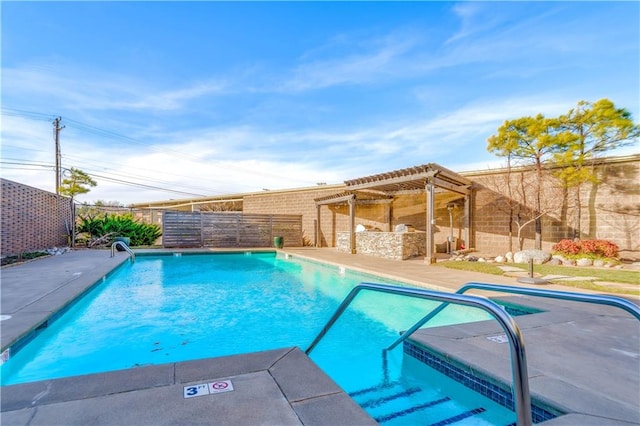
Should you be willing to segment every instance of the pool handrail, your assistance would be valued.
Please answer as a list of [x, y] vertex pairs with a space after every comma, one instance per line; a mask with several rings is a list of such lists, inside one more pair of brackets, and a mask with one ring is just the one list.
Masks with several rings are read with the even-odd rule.
[[131, 248], [125, 243], [122, 241], [117, 240], [119, 241], [114, 241], [112, 245], [111, 246], [111, 257], [114, 257], [116, 248], [118, 245], [122, 247], [125, 251], [127, 251], [131, 258], [132, 263], [135, 262], [135, 254]]
[[[487, 283], [469, 282], [464, 285], [455, 292], [458, 294], [462, 294], [471, 289], [488, 290], [509, 293], [527, 295], [596, 304], [611, 306], [622, 309], [633, 315], [636, 319], [640, 320], [640, 307], [633, 303], [625, 299], [618, 297], [606, 295], [594, 295], [543, 289], [508, 286]], [[445, 308], [449, 304], [445, 302], [417, 322], [402, 334], [398, 339], [388, 346], [386, 350], [391, 350], [406, 339], [418, 329], [423, 326]]]
[[636, 319], [640, 320], [640, 307], [634, 303], [624, 298], [614, 296], [597, 294], [587, 294], [534, 288], [516, 287], [495, 284], [474, 282], [468, 282], [456, 291], [458, 294], [462, 294], [471, 289], [479, 289], [496, 291], [508, 293], [528, 295], [557, 299], [604, 305], [615, 307], [622, 309], [633, 315]]
[[352, 289], [323, 328], [310, 345], [305, 352], [308, 356], [315, 347], [359, 293], [362, 289], [405, 296], [439, 301], [446, 305], [450, 303], [464, 305], [482, 309], [492, 315], [504, 330], [510, 346], [511, 365], [513, 380], [513, 396], [518, 426], [532, 426], [531, 403], [525, 349], [522, 334], [512, 317], [497, 304], [489, 299], [480, 297], [453, 293], [447, 293], [417, 288], [393, 286], [384, 284], [368, 283], [360, 283]]

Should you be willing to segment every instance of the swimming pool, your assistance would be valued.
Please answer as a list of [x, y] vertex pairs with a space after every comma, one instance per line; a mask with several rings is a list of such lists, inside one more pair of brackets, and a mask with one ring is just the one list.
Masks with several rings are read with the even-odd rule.
[[[351, 288], [361, 281], [393, 282], [295, 258], [285, 259], [271, 253], [165, 256], [139, 256], [136, 262], [124, 264], [17, 352], [2, 367], [2, 385], [148, 365], [294, 346], [306, 348]], [[359, 297], [312, 354], [312, 359], [379, 421], [387, 423], [416, 423], [415, 415], [426, 416], [425, 411], [405, 412], [432, 401], [429, 421], [436, 424], [451, 417], [451, 412], [473, 414], [474, 424], [506, 424], [512, 421], [514, 413], [480, 396], [407, 356], [399, 348], [389, 353], [386, 369], [381, 368], [381, 349], [397, 338], [398, 334], [435, 306], [434, 302], [370, 293]], [[451, 306], [430, 326], [488, 319], [485, 313], [468, 308]], [[425, 386], [425, 374], [433, 384], [436, 375], [438, 387]]]

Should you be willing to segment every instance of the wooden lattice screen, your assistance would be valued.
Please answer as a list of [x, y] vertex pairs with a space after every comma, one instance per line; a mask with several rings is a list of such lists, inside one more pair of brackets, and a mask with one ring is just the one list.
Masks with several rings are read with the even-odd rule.
[[302, 215], [284, 215], [250, 214], [219, 212], [192, 212], [166, 211], [163, 215], [163, 246], [167, 248], [184, 247], [182, 248], [195, 247], [226, 248], [239, 247], [273, 247], [273, 237], [284, 237], [285, 246], [297, 247], [303, 245], [302, 230]]

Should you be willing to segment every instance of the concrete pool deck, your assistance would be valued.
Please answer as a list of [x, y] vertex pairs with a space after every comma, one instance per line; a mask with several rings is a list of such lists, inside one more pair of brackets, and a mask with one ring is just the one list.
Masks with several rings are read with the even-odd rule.
[[[373, 420], [358, 406], [298, 348], [285, 348], [259, 353], [176, 363], [2, 387], [0, 421], [3, 425], [70, 424], [260, 424], [301, 425], [376, 424]], [[585, 306], [555, 301], [543, 301], [517, 297], [520, 304], [546, 307], [549, 312], [516, 319], [522, 329], [527, 349], [532, 393], [568, 413], [544, 424], [562, 425], [640, 424], [640, 323], [624, 311], [602, 306]], [[128, 258], [123, 252], [111, 259], [105, 250], [79, 250], [1, 269], [1, 329], [2, 349], [31, 332], [53, 314]], [[493, 276], [430, 266], [421, 261], [396, 261], [339, 253], [332, 249], [305, 249], [286, 249], [290, 254], [451, 291], [470, 281], [522, 286], [515, 278]], [[495, 327], [484, 322], [467, 327], [446, 326], [453, 334], [441, 327], [420, 332], [416, 339], [460, 358], [468, 365], [510, 382], [510, 372], [504, 345], [492, 344], [485, 336], [497, 334]], [[235, 391], [185, 398], [185, 387], [230, 380]], [[558, 285], [547, 285], [549, 289], [580, 291]]]

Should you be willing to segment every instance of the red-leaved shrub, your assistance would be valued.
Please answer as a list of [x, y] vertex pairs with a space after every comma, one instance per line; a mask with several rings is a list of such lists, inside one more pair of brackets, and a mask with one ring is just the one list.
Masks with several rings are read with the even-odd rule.
[[578, 243], [573, 241], [574, 240], [565, 239], [556, 244], [552, 246], [552, 250], [557, 253], [564, 255], [577, 255], [580, 251], [580, 247]]
[[579, 241], [567, 240], [562, 240], [553, 246], [552, 250], [556, 253], [564, 255], [577, 255], [584, 254], [599, 257], [614, 258], [618, 256], [618, 246], [614, 243], [604, 240], [583, 240]]

